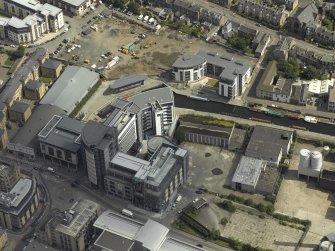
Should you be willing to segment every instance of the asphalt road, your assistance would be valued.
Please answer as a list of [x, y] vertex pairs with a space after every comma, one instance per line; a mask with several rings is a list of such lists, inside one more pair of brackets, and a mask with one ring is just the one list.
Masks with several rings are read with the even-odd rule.
[[268, 120], [277, 125], [288, 127], [293, 126], [293, 125], [307, 128], [309, 131], [322, 134], [326, 134], [331, 136], [335, 136], [334, 125], [319, 122], [315, 124], [308, 123], [301, 119], [299, 120], [293, 120], [285, 117], [281, 118], [268, 116], [263, 113], [256, 112], [250, 111], [247, 107], [236, 106], [224, 103], [213, 101], [203, 101], [187, 98], [187, 96], [182, 95], [174, 93], [174, 97], [175, 101], [175, 106], [181, 108], [190, 109], [198, 111], [213, 113], [222, 114], [245, 119], [254, 118]]

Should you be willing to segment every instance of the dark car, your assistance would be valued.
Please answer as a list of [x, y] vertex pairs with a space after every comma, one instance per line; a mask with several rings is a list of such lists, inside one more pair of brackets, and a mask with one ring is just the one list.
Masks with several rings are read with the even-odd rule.
[[201, 244], [196, 244], [197, 247], [203, 248], [203, 245]]
[[199, 194], [203, 194], [203, 191], [198, 190], [194, 193]]
[[72, 198], [68, 201], [71, 203], [75, 200]]
[[89, 24], [93, 21], [91, 20], [89, 20], [88, 19], [87, 24]]

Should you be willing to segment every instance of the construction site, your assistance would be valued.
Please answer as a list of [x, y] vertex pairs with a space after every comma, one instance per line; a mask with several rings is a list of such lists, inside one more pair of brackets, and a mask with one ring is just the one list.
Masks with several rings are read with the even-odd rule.
[[[202, 40], [164, 27], [157, 33], [146, 29], [139, 25], [126, 22], [113, 17], [98, 20], [93, 24], [88, 25], [80, 36], [76, 36], [73, 40], [68, 43], [67, 47], [60, 51], [59, 55], [72, 63], [85, 64], [102, 72], [106, 79], [116, 79], [123, 75], [144, 73], [148, 75], [162, 76], [171, 66], [177, 57], [185, 53], [195, 54], [202, 48], [206, 48], [210, 51], [222, 54], [228, 53], [223, 47], [215, 44], [209, 44]], [[75, 48], [68, 53], [68, 48]], [[240, 55], [233, 55], [237, 59]], [[249, 63], [253, 63], [252, 58]], [[79, 44], [79, 47], [74, 46]]]

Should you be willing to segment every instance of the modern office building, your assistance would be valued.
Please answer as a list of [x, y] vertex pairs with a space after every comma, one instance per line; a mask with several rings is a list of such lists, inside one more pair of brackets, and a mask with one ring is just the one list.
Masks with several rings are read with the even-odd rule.
[[185, 54], [177, 59], [172, 66], [173, 68], [172, 73], [172, 77], [174, 81], [179, 82], [190, 82], [197, 81], [203, 78], [205, 74], [206, 70], [206, 61], [203, 57], [196, 55], [191, 55]]
[[55, 6], [57, 6], [62, 9], [67, 14], [73, 15], [76, 16], [81, 16], [85, 14], [90, 8], [91, 7], [93, 2], [96, 2], [93, 0], [44, 0], [42, 1], [47, 2], [54, 5]]
[[1, 164], [0, 167], [0, 188], [1, 192], [5, 192], [7, 193], [11, 191], [11, 190], [21, 177], [20, 170], [20, 169], [15, 166], [10, 166], [6, 164]]
[[88, 121], [84, 127], [82, 134], [82, 141], [85, 152], [85, 156], [87, 171], [88, 178], [92, 186], [102, 189], [104, 188], [104, 177], [108, 166], [110, 162], [118, 151], [118, 136], [116, 128], [107, 126], [94, 121]]
[[150, 219], [144, 224], [109, 211], [104, 211], [95, 222], [94, 226], [101, 234], [95, 242], [94, 245], [94, 250], [100, 251], [105, 250], [121, 250], [136, 251], [140, 250], [151, 251], [199, 251], [204, 249], [174, 238], [169, 235], [169, 229], [162, 225]]
[[11, 16], [13, 18], [2, 18], [0, 29], [4, 32], [0, 32], [0, 38], [7, 38], [16, 43], [33, 43], [40, 39], [42, 35], [52, 32], [57, 32], [64, 27], [63, 13], [61, 9], [49, 4], [42, 4], [36, 0], [3, 0], [0, 4], [0, 9]]
[[137, 125], [137, 129], [139, 133], [139, 141], [150, 135], [162, 135], [166, 134], [171, 124], [173, 124], [175, 120], [174, 97], [173, 93], [169, 87], [162, 87], [164, 88], [153, 89], [136, 95], [128, 98], [129, 101], [134, 103], [138, 108], [137, 118], [138, 122]]
[[12, 230], [22, 229], [26, 224], [32, 217], [38, 207], [39, 203], [39, 193], [37, 189], [36, 183], [35, 179], [21, 178], [15, 185], [9, 193], [3, 192], [0, 193], [0, 223], [2, 227]]
[[118, 99], [110, 105], [111, 107], [110, 114], [104, 122], [104, 125], [115, 128], [117, 130], [119, 150], [124, 153], [127, 153], [129, 150], [137, 140], [137, 119], [136, 117], [139, 110], [137, 106], [131, 102], [125, 101], [127, 100]]
[[149, 210], [157, 212], [164, 211], [168, 205], [172, 202], [176, 195], [179, 187], [186, 181], [188, 174], [188, 152], [173, 145], [163, 143], [151, 157], [148, 161], [131, 156], [120, 152], [112, 159], [104, 180], [105, 182], [105, 190], [107, 194], [112, 197], [116, 197], [130, 201], [136, 206]]
[[81, 200], [74, 203], [74, 205], [68, 210], [54, 215], [47, 221], [45, 225], [40, 228], [37, 235], [38, 240], [48, 245], [56, 247], [61, 250], [74, 251], [85, 251], [90, 243], [95, 232], [93, 225], [101, 213], [100, 205], [90, 200]]
[[52, 161], [53, 162], [57, 163], [61, 166], [77, 170], [79, 165], [83, 164], [83, 150], [81, 146], [81, 136], [86, 122], [84, 122], [64, 116], [54, 115], [50, 120], [38, 134], [38, 139], [41, 152], [44, 158]]
[[210, 76], [219, 77], [219, 94], [227, 98], [234, 98], [238, 96], [242, 95], [243, 89], [246, 83], [250, 80], [251, 74], [251, 69], [250, 65], [246, 64], [245, 62], [234, 60], [232, 56], [230, 55], [221, 56], [217, 54], [203, 51], [199, 51], [197, 55], [205, 59], [207, 63], [206, 66], [206, 70], [205, 74]]

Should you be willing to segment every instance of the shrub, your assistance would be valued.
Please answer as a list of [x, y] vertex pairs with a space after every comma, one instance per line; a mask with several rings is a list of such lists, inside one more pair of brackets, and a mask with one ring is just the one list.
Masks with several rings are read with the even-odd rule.
[[256, 206], [257, 209], [261, 212], [266, 212], [266, 205], [265, 207], [262, 203], [258, 203]]
[[219, 204], [220, 207], [228, 211], [233, 213], [234, 212], [236, 211], [236, 206], [230, 201], [224, 200], [223, 202]]
[[220, 224], [224, 225], [225, 226], [228, 222], [227, 218], [225, 217], [220, 220]]
[[268, 195], [266, 195], [264, 199], [267, 201], [272, 202], [270, 203], [275, 203], [276, 197], [274, 195], [270, 194]]

